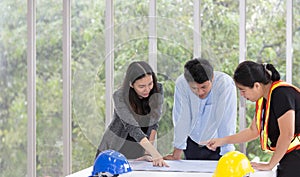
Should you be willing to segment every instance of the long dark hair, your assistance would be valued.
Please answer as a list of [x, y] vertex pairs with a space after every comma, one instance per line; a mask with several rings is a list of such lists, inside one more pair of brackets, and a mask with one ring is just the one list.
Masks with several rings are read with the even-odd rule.
[[272, 64], [266, 64], [268, 63], [261, 64], [251, 61], [245, 61], [241, 63], [240, 63], [236, 69], [234, 73], [234, 77], [233, 78], [236, 83], [252, 88], [253, 87], [255, 82], [257, 82], [261, 83], [265, 85], [272, 82], [272, 81], [276, 81], [280, 80], [280, 75], [279, 73]]
[[[153, 93], [157, 93], [161, 91], [159, 89], [158, 87], [157, 78], [155, 74], [149, 64], [143, 61], [135, 61], [137, 62], [132, 62], [129, 66], [127, 70], [125, 79], [123, 85], [124, 90], [125, 98], [128, 98], [128, 102], [134, 112], [138, 114], [143, 115], [147, 114], [150, 112], [150, 108], [148, 102], [149, 98]], [[130, 85], [134, 85], [135, 81], [140, 79], [146, 76], [147, 75], [152, 75], [153, 83], [153, 88], [150, 92], [148, 97], [146, 98], [140, 99], [136, 92], [135, 91]]]

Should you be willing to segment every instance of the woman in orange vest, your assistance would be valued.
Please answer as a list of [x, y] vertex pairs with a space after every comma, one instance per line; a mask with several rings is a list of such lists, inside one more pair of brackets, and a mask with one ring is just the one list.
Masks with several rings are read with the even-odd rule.
[[269, 151], [273, 151], [273, 155], [268, 163], [258, 163], [252, 162], [251, 164], [255, 170], [272, 170], [278, 163], [277, 170], [277, 177], [300, 177], [300, 93], [300, 89], [292, 85], [280, 80], [280, 74], [274, 67], [272, 64], [261, 64], [250, 61], [241, 62], [234, 73], [234, 78], [237, 87], [240, 91], [240, 95], [249, 100], [256, 103], [256, 113], [250, 127], [241, 131], [235, 135], [209, 140], [206, 144], [209, 149], [214, 150], [218, 147], [227, 144], [243, 143], [260, 137], [260, 139], [262, 150]]

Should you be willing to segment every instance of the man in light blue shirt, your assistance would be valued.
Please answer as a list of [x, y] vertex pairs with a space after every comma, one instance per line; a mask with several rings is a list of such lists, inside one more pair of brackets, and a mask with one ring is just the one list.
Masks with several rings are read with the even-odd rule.
[[169, 160], [179, 160], [183, 150], [186, 160], [218, 160], [221, 156], [230, 151], [234, 150], [234, 146], [231, 144], [220, 147], [215, 151], [211, 151], [204, 145], [198, 144], [210, 139], [224, 137], [235, 133], [236, 129], [237, 97], [235, 84], [232, 78], [228, 75], [222, 72], [214, 71], [210, 63], [204, 59], [192, 59], [187, 62], [184, 67], [184, 73], [177, 78], [175, 88], [173, 111], [174, 136], [174, 140], [173, 144], [174, 148], [173, 154], [165, 156], [164, 159]]

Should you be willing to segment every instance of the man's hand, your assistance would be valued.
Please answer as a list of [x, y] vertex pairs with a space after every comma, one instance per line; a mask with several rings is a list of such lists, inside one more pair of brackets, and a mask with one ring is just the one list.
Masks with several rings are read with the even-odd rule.
[[182, 150], [180, 149], [174, 148], [174, 150], [172, 154], [169, 154], [163, 157], [164, 160], [180, 160], [181, 158]]
[[179, 159], [174, 159], [176, 158], [172, 155], [174, 154], [169, 154], [163, 157], [164, 160], [177, 160]]

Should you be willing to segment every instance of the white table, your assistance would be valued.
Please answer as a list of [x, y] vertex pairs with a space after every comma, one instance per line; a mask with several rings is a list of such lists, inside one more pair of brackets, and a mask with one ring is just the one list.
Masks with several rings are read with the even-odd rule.
[[[152, 163], [143, 161], [129, 161], [131, 167], [133, 171], [128, 173], [121, 174], [120, 177], [167, 177], [165, 176], [172, 177], [212, 177], [214, 171], [217, 165], [218, 161], [212, 161], [190, 160], [181, 160], [179, 161], [166, 161], [170, 167], [152, 167]], [[250, 177], [276, 177], [276, 168], [271, 171], [256, 171], [250, 174]], [[73, 174], [66, 176], [67, 177], [87, 177], [91, 175], [93, 168], [94, 167], [90, 167], [83, 170]]]

